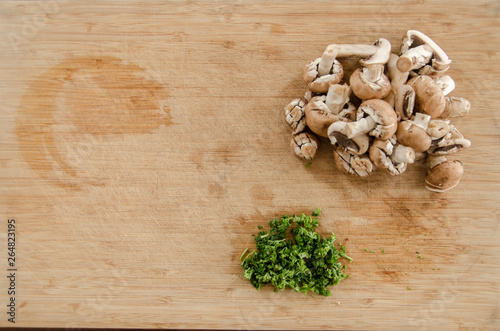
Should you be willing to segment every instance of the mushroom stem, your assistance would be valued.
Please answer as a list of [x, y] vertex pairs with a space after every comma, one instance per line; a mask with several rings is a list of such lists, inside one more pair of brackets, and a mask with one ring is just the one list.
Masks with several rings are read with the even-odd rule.
[[416, 113], [413, 120], [414, 124], [420, 127], [424, 130], [427, 130], [430, 120], [431, 120], [431, 116], [426, 114], [420, 113]]
[[410, 147], [399, 144], [394, 148], [391, 158], [394, 162], [399, 163], [413, 163], [415, 160], [415, 154], [414, 150]]
[[365, 134], [371, 131], [375, 128], [377, 124], [375, 120], [370, 116], [368, 116], [354, 122], [350, 122], [346, 124], [346, 132], [347, 136], [349, 139], [360, 135]]
[[407, 72], [403, 72], [397, 67], [397, 63], [399, 59], [399, 58], [395, 53], [391, 54], [391, 55], [387, 64], [388, 70], [388, 77], [390, 78], [392, 86], [395, 88], [397, 88], [405, 84], [408, 79], [409, 73]]
[[[382, 77], [382, 75], [384, 71], [384, 65], [378, 64], [373, 64], [367, 66], [363, 68], [361, 75], [362, 80], [369, 84], [376, 84]], [[377, 85], [379, 89], [381, 87]]]
[[375, 43], [371, 45], [363, 44], [334, 44], [327, 46], [330, 47], [337, 48], [338, 52], [336, 58], [358, 56], [366, 58], [360, 61], [362, 65], [366, 65], [371, 63], [371, 61], [378, 61], [382, 60], [383, 63], [387, 62], [390, 53], [391, 45], [389, 41], [384, 38], [379, 38]]
[[344, 106], [349, 100], [350, 88], [347, 84], [341, 85], [335, 84], [331, 85], [326, 96], [325, 104], [332, 113], [336, 115], [340, 113]]
[[325, 50], [318, 65], [318, 76], [323, 76], [329, 74], [333, 65], [339, 49], [338, 46], [334, 45], [329, 45]]
[[426, 65], [431, 59], [433, 55], [433, 52], [429, 45], [425, 44], [412, 48], [408, 49], [405, 53], [401, 55], [397, 61], [397, 65], [398, 69], [402, 72], [408, 72], [412, 70], [418, 69]]
[[455, 83], [453, 79], [448, 75], [444, 75], [435, 79], [436, 83], [440, 86], [445, 96], [452, 92], [455, 88]]

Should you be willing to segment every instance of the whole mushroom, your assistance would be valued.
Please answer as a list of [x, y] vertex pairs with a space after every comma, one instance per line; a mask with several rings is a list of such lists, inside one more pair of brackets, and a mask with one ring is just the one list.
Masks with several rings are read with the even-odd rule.
[[307, 64], [304, 68], [303, 78], [311, 92], [320, 93], [326, 92], [332, 84], [337, 84], [342, 80], [344, 72], [341, 63], [335, 58], [339, 50], [335, 47], [329, 47], [324, 52], [321, 58], [319, 58]]
[[407, 84], [413, 88], [416, 94], [415, 110], [429, 115], [433, 118], [437, 118], [444, 112], [446, 105], [446, 99], [441, 87], [429, 76], [422, 75], [420, 76], [416, 76], [410, 79]]
[[411, 147], [405, 146], [398, 143], [395, 136], [394, 136], [387, 140], [375, 139], [369, 149], [369, 156], [376, 168], [383, 170], [394, 176], [402, 174], [407, 168], [407, 164], [415, 162], [415, 153]]
[[413, 149], [415, 153], [421, 153], [427, 151], [430, 146], [431, 146], [432, 140], [427, 131], [428, 124], [430, 120], [430, 116], [420, 113], [416, 113], [413, 118], [413, 120], [409, 120], [401, 121], [398, 126], [396, 134], [398, 142]]
[[431, 145], [427, 152], [430, 155], [440, 156], [452, 154], [467, 148], [471, 146], [470, 140], [464, 138], [464, 136], [453, 126], [449, 124], [448, 130], [442, 138], [437, 139], [435, 143]]
[[350, 88], [346, 85], [337, 85], [335, 84], [330, 86], [326, 95], [321, 95], [313, 97], [307, 104], [305, 108], [306, 125], [316, 134], [323, 137], [328, 137], [328, 129], [331, 124], [338, 121], [349, 121], [350, 114], [348, 112], [344, 112], [344, 106], [348, 103]]
[[397, 116], [393, 108], [385, 101], [377, 99], [372, 99], [362, 102], [358, 109], [356, 121], [348, 123], [346, 126], [346, 131], [348, 138], [351, 138], [368, 133], [370, 135], [380, 139], [387, 139], [395, 133], [397, 129]]
[[331, 125], [328, 129], [328, 136], [332, 144], [337, 147], [341, 147], [345, 151], [351, 154], [361, 155], [367, 152], [370, 144], [369, 137], [365, 134], [358, 135], [355, 137], [350, 138], [347, 136], [346, 127], [347, 123], [345, 122], [337, 121]]
[[307, 132], [303, 132], [299, 134], [294, 136], [293, 136], [290, 142], [290, 147], [294, 153], [294, 154], [303, 159], [307, 161], [311, 161], [315, 156], [318, 149], [320, 145], [319, 139], [313, 134]]
[[427, 172], [425, 179], [425, 187], [432, 192], [443, 193], [455, 187], [459, 183], [464, 172], [463, 164], [457, 160], [453, 161], [449, 161], [444, 157], [435, 157], [431, 156], [427, 160], [430, 168]]
[[[415, 30], [408, 30], [401, 46], [401, 55], [398, 60], [397, 65], [400, 71], [407, 71], [420, 69], [419, 73], [420, 75], [441, 76], [450, 66], [451, 60], [448, 56], [431, 38], [419, 31]], [[431, 61], [431, 65], [427, 64]]]
[[446, 103], [445, 108], [443, 112], [439, 117], [444, 119], [464, 116], [469, 113], [471, 107], [471, 103], [468, 99], [461, 97], [446, 97]]
[[391, 91], [387, 97], [383, 99], [393, 106], [399, 119], [403, 119], [404, 120], [410, 118], [413, 113], [415, 100], [415, 92], [411, 86], [406, 84], [409, 76], [409, 72], [402, 72], [398, 69], [396, 64], [399, 57], [395, 54], [392, 53], [387, 64], [388, 70], [388, 76], [391, 82]]

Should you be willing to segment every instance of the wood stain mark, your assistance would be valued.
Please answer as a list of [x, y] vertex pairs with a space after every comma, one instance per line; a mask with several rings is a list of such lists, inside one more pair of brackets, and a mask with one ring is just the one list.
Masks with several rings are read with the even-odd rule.
[[[113, 135], [142, 134], [152, 132], [161, 126], [167, 126], [171, 124], [170, 110], [161, 103], [170, 96], [163, 85], [145, 77], [146, 69], [131, 63], [125, 64], [117, 57], [81, 57], [62, 62], [35, 78], [21, 101], [16, 120], [16, 130], [20, 153], [29, 166], [39, 177], [48, 179], [62, 187], [81, 190], [82, 182], [73, 183], [69, 179], [78, 177], [78, 170], [58, 150], [59, 145], [77, 140], [86, 135], [101, 137]], [[94, 186], [103, 184], [90, 180], [85, 183]], [[65, 142], [60, 141], [62, 135]]]

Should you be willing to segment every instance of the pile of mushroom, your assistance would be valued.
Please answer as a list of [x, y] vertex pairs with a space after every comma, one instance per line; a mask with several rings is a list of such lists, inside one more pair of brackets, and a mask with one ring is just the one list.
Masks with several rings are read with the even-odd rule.
[[[428, 36], [416, 30], [409, 30], [404, 37], [399, 55], [391, 53], [391, 43], [382, 37], [372, 45], [356, 44], [333, 44], [328, 46], [321, 57], [307, 64], [304, 69], [303, 78], [308, 87], [304, 97], [295, 99], [285, 107], [285, 119], [293, 130], [291, 149], [300, 158], [309, 161], [313, 159], [320, 144], [320, 137], [328, 138], [334, 147], [333, 155], [336, 167], [342, 172], [362, 177], [370, 175], [376, 169], [385, 171], [391, 175], [400, 175], [406, 170], [408, 165], [418, 160], [427, 160], [428, 169], [425, 179], [425, 187], [434, 192], [444, 192], [456, 186], [464, 173], [461, 161], [446, 160], [446, 157], [470, 146], [471, 142], [462, 135], [451, 122], [450, 118], [467, 115], [471, 106], [469, 100], [461, 97], [451, 97], [447, 95], [456, 87], [451, 77], [445, 74], [449, 68], [451, 61], [445, 52]], [[358, 68], [348, 77], [344, 77], [344, 69], [339, 59], [360, 58]]]

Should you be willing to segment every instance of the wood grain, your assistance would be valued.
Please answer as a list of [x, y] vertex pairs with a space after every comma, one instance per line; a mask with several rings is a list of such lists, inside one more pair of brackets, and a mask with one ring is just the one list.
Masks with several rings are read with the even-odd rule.
[[[499, 3], [495, 1], [376, 1], [316, 1], [307, 3], [283, 1], [153, 2], [42, 1], [0, 3], [0, 100], [0, 160], [2, 268], [7, 269], [7, 218], [17, 219], [17, 326], [251, 329], [437, 329], [499, 329], [500, 221], [500, 158], [495, 146], [499, 143]], [[308, 169], [288, 151], [290, 133], [281, 110], [290, 100], [306, 92], [300, 71], [306, 62], [319, 56], [328, 43], [370, 43], [382, 36], [390, 40], [395, 51], [407, 29], [418, 29], [434, 38], [454, 61], [450, 73], [458, 85], [453, 95], [469, 97], [474, 107], [468, 116], [453, 121], [473, 146], [457, 155], [466, 168], [461, 185], [446, 194], [430, 193], [423, 188], [424, 167], [416, 164], [396, 179], [379, 172], [366, 179], [350, 178], [333, 169], [332, 149], [326, 142]], [[308, 212], [321, 206], [320, 232], [326, 235], [333, 230], [355, 261], [346, 268], [351, 277], [335, 288], [330, 298], [305, 296], [289, 291], [274, 293], [269, 287], [258, 292], [242, 277], [238, 257], [251, 242], [258, 225], [283, 214]], [[8, 278], [0, 277], [0, 305], [7, 305]], [[0, 326], [11, 326], [2, 310]]]

